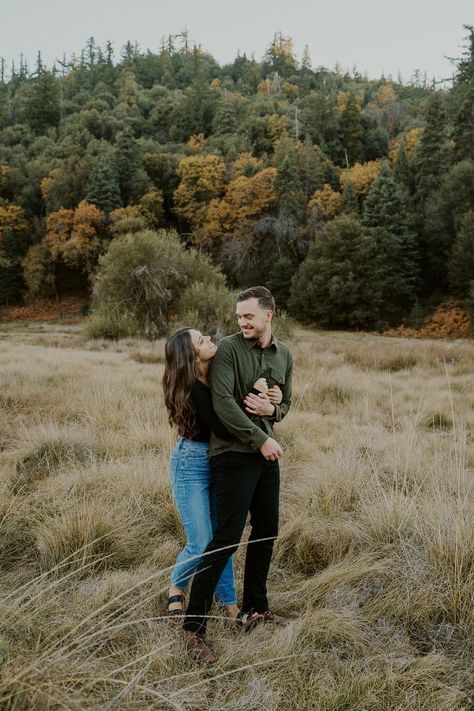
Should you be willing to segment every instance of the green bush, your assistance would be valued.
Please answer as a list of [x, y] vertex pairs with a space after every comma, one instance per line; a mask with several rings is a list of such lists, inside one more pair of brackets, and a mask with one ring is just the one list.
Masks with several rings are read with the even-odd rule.
[[192, 284], [186, 289], [178, 303], [179, 322], [175, 326], [188, 325], [204, 333], [213, 335], [217, 334], [228, 335], [235, 332], [238, 328], [235, 312], [237, 294], [220, 285], [209, 285], [201, 282]]
[[[194, 284], [201, 284], [204, 291], [218, 294], [221, 301], [226, 293], [224, 276], [218, 268], [212, 265], [209, 259], [194, 249], [185, 249], [174, 231], [159, 231], [146, 230], [121, 236], [112, 241], [107, 252], [99, 258], [99, 265], [93, 281], [92, 313], [85, 332], [91, 337], [117, 338], [128, 335], [154, 338], [166, 333], [171, 323], [180, 317], [180, 301], [189, 287]], [[206, 308], [194, 303], [202, 319]], [[191, 302], [188, 298], [182, 308], [188, 307]]]
[[294, 326], [292, 321], [289, 317], [286, 312], [282, 311], [277, 314], [274, 318], [272, 324], [272, 331], [275, 337], [279, 340], [284, 342], [293, 338], [294, 334]]
[[138, 335], [138, 328], [134, 319], [125, 315], [121, 316], [115, 312], [107, 313], [105, 309], [97, 309], [90, 315], [85, 324], [84, 330], [84, 334], [88, 340], [105, 338], [111, 340], [119, 340], [134, 335]]

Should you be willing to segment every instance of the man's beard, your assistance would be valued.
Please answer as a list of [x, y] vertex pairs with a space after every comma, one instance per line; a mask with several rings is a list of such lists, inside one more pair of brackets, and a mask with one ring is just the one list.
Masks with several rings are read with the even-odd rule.
[[247, 332], [247, 336], [246, 335], [245, 331], [242, 330], [244, 337], [245, 337], [249, 337], [253, 339], [258, 340], [263, 336], [265, 335], [265, 327], [261, 329], [258, 329], [258, 328], [254, 326], [253, 329], [253, 333], [252, 331], [250, 336], [249, 332]]

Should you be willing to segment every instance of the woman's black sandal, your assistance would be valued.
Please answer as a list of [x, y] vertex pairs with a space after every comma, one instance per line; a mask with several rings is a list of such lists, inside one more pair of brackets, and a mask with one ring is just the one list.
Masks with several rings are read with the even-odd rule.
[[[164, 614], [171, 619], [169, 621], [178, 622], [183, 615], [184, 611], [185, 595], [183, 594], [176, 594], [168, 597], [168, 608]], [[175, 609], [169, 609], [169, 605], [173, 603], [177, 603], [181, 603], [182, 607]]]

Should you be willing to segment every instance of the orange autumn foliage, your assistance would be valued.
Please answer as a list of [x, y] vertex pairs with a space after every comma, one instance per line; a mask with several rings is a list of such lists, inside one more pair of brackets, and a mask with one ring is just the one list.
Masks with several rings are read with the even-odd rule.
[[275, 189], [275, 184], [277, 172], [275, 168], [267, 168], [250, 177], [241, 175], [229, 183], [222, 200], [213, 200], [209, 206], [207, 218], [203, 228], [207, 238], [215, 238], [231, 231], [237, 224], [256, 219], [264, 212], [271, 209], [276, 205], [277, 197]]
[[40, 191], [44, 201], [47, 202], [48, 200], [50, 191], [52, 186], [57, 180], [61, 178], [62, 171], [58, 168], [54, 168], [49, 172], [48, 176], [43, 177], [40, 183]]
[[244, 175], [249, 168], [253, 173], [260, 169], [261, 163], [258, 159], [249, 152], [241, 152], [237, 157], [232, 164], [232, 174], [235, 179], [239, 176]]
[[406, 151], [408, 153], [414, 149], [418, 143], [421, 137], [423, 130], [420, 126], [409, 131], [404, 138], [395, 141], [391, 143], [388, 157], [392, 161], [396, 159], [400, 146], [403, 144]]
[[452, 299], [448, 299], [439, 305], [433, 314], [427, 318], [420, 328], [416, 329], [403, 326], [385, 331], [383, 335], [397, 337], [401, 336], [425, 338], [468, 338], [474, 336], [474, 324], [472, 324], [467, 313], [459, 301]]
[[380, 165], [379, 161], [369, 161], [365, 163], [357, 163], [353, 166], [351, 168], [342, 170], [340, 177], [341, 188], [348, 182], [352, 183], [354, 189], [358, 195], [366, 196], [372, 184], [377, 177], [380, 169]]
[[310, 209], [316, 217], [321, 217], [326, 220], [330, 220], [336, 216], [341, 211], [343, 202], [342, 195], [333, 189], [327, 182], [322, 188], [315, 191], [308, 204], [309, 211]]
[[14, 204], [7, 204], [0, 207], [0, 244], [4, 238], [4, 232], [7, 230], [13, 233], [20, 233], [26, 231], [28, 227], [28, 224], [23, 210], [21, 206]]
[[187, 143], [188, 146], [196, 153], [201, 153], [204, 149], [206, 143], [206, 139], [203, 133], [199, 133], [191, 136]]
[[74, 211], [62, 208], [50, 214], [47, 219], [47, 232], [45, 238], [45, 243], [54, 261], [62, 259], [66, 265], [73, 267], [92, 263], [97, 256], [100, 246], [99, 238], [97, 233], [99, 224], [103, 217], [103, 213], [94, 205], [85, 201], [81, 201]]

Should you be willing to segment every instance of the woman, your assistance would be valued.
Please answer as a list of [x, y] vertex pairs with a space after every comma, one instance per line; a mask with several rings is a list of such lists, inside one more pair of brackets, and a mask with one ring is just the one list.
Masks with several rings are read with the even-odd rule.
[[[204, 336], [197, 330], [189, 328], [180, 328], [168, 340], [165, 347], [165, 369], [163, 379], [163, 388], [171, 426], [177, 427], [180, 438], [173, 451], [171, 459], [171, 485], [174, 499], [186, 534], [186, 545], [178, 556], [171, 577], [168, 604], [168, 614], [177, 620], [184, 607], [185, 593], [196, 566], [212, 535], [215, 517], [208, 452], [211, 430], [223, 439], [230, 435], [214, 413], [209, 382], [209, 365], [217, 350], [217, 346], [211, 341], [210, 336]], [[235, 618], [239, 611], [236, 596], [232, 558], [229, 558], [216, 588], [216, 600], [230, 618]], [[280, 404], [282, 393], [277, 387], [268, 392], [268, 397], [274, 404]], [[262, 377], [255, 385], [262, 392], [266, 390], [266, 382]]]

